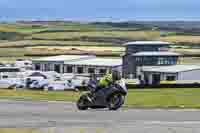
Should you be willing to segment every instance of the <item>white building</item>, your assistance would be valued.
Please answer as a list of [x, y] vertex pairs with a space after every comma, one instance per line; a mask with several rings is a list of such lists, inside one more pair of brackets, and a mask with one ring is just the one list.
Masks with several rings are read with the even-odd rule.
[[66, 62], [65, 65], [67, 69], [66, 72], [68, 71], [69, 72], [73, 71], [73, 73], [81, 74], [82, 73], [91, 73], [100, 74], [104, 74], [108, 71], [115, 69], [121, 71], [122, 63], [122, 59], [106, 58], [92, 58], [87, 60], [83, 60], [72, 62]]
[[3, 79], [12, 78], [16, 78], [19, 72], [20, 72], [20, 68], [14, 67], [0, 67], [0, 80]]
[[143, 66], [141, 69], [141, 73], [142, 79], [143, 79], [145, 83], [152, 84], [157, 85], [155, 84], [160, 84], [161, 81], [179, 81], [183, 83], [191, 83], [200, 82], [200, 65], [171, 65], [169, 66]]
[[65, 73], [84, 74], [104, 74], [108, 71], [112, 70], [113, 69], [117, 69], [120, 71], [121, 71], [122, 63], [122, 59], [120, 58], [100, 58], [95, 56], [91, 56], [85, 55], [84, 56], [80, 55], [60, 55], [62, 56], [47, 57], [33, 60], [34, 70], [41, 71], [55, 71], [59, 73]]
[[72, 62], [82, 60], [93, 58], [95, 58], [95, 56], [87, 56], [71, 55], [63, 55], [59, 56], [53, 56], [47, 57], [36, 59], [34, 59], [32, 60], [33, 64], [34, 70], [41, 71], [55, 71], [59, 73], [65, 73], [65, 65], [63, 65], [67, 62]]

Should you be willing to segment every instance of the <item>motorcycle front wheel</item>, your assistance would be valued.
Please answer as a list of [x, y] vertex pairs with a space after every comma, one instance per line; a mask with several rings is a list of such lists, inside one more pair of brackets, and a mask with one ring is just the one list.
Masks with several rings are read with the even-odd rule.
[[120, 93], [116, 93], [112, 95], [111, 96], [108, 101], [108, 106], [109, 110], [116, 110], [120, 108], [124, 103], [124, 101], [125, 97], [121, 94]]

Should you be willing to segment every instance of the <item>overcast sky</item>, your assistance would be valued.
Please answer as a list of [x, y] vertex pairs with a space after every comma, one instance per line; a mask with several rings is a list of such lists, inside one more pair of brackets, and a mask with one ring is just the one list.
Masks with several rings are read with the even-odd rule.
[[200, 9], [199, 7], [200, 1], [198, 0], [142, 0], [0, 0], [0, 20], [9, 20], [32, 19], [40, 20], [45, 19], [51, 19], [80, 20], [90, 21], [93, 20], [153, 20], [200, 20], [200, 14], [199, 16]]

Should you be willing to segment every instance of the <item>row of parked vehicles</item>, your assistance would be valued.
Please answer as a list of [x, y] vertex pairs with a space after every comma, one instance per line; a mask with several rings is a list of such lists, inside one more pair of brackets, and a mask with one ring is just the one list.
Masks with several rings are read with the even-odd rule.
[[19, 72], [14, 76], [4, 75], [0, 80], [0, 88], [6, 88], [25, 89], [44, 90], [53, 90], [57, 91], [62, 90], [74, 90], [79, 87], [86, 85], [89, 80], [89, 78], [87, 77], [82, 77], [71, 74], [66, 75], [62, 75], [55, 72], [48, 72], [30, 71], [26, 71], [24, 72]]

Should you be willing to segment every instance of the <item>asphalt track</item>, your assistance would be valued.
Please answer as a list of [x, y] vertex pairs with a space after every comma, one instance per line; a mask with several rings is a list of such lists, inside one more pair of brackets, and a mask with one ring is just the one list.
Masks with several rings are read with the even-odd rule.
[[122, 109], [118, 111], [98, 110], [78, 111], [74, 103], [56, 102], [44, 102], [22, 101], [0, 100], [0, 128], [14, 128], [18, 129], [25, 128], [36, 128], [45, 133], [47, 133], [52, 130], [56, 133], [68, 133], [66, 132], [75, 133], [134, 133], [186, 133], [200, 133], [200, 110], [162, 110], [158, 109], [152, 110], [128, 109]]

